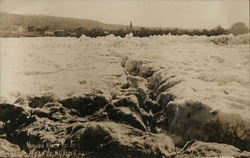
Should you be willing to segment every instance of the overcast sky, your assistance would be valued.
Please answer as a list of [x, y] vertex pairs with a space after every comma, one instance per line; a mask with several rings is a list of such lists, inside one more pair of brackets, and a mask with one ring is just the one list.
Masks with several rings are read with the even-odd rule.
[[240, 21], [246, 23], [249, 27], [249, 0], [174, 0], [131, 0], [96, 0], [92, 1], [88, 0], [0, 0], [0, 11], [12, 13], [37, 15], [42, 14], [55, 16], [70, 17], [97, 20], [105, 23], [120, 24], [124, 24], [128, 25], [131, 20], [133, 25], [142, 26], [177, 27], [188, 28], [211, 28], [220, 25], [226, 28], [230, 27], [234, 23]]

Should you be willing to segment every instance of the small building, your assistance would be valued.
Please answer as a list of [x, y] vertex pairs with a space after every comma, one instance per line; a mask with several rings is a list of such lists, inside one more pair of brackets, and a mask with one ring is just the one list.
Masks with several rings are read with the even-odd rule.
[[54, 31], [46, 30], [44, 33], [45, 35], [50, 36], [54, 36], [55, 34], [55, 32]]
[[54, 36], [62, 37], [66, 36], [66, 31], [64, 30], [54, 30]]
[[11, 30], [12, 33], [22, 33], [27, 31], [26, 27], [25, 27], [21, 25], [19, 26], [14, 26]]
[[29, 32], [35, 31], [35, 27], [33, 26], [28, 26], [27, 29], [28, 33]]
[[109, 35], [110, 33], [110, 31], [106, 30], [104, 32], [105, 35]]
[[77, 36], [77, 32], [76, 32], [72, 29], [68, 29], [70, 30], [66, 30], [65, 33], [66, 36], [75, 37]]

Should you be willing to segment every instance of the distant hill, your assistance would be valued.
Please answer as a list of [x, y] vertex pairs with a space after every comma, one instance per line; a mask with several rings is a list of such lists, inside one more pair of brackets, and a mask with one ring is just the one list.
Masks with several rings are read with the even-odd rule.
[[56, 17], [52, 16], [38, 15], [28, 15], [12, 14], [8, 13], [0, 12], [0, 30], [3, 31], [7, 30], [15, 26], [32, 27], [45, 27], [50, 30], [53, 29], [58, 29], [56, 30], [65, 29], [74, 29], [83, 27], [83, 28], [87, 29], [91, 29], [96, 27], [100, 27], [104, 29], [111, 30], [116, 30], [124, 28], [125, 28], [129, 27], [125, 25], [107, 24], [92, 20], [81, 19], [73, 18]]
[[176, 35], [188, 35], [192, 36], [197, 35], [216, 36], [231, 33], [235, 35], [247, 33], [250, 31], [245, 24], [241, 22], [235, 23], [232, 27], [228, 29], [218, 26], [212, 29], [184, 29], [180, 28], [158, 27], [145, 27], [135, 26], [131, 27], [127, 25], [110, 24], [106, 24], [98, 21], [82, 19], [58, 17], [42, 15], [28, 15], [12, 14], [8, 13], [0, 12], [0, 37], [42, 37], [46, 36], [67, 37], [79, 37], [83, 34], [90, 37], [94, 37], [105, 36], [111, 34], [117, 36], [124, 37], [130, 33], [137, 37], [148, 37], [152, 35], [169, 35], [167, 34]]

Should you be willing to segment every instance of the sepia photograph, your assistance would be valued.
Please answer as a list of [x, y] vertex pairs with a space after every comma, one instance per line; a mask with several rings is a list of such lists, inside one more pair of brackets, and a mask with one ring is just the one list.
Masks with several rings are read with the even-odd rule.
[[250, 158], [250, 55], [249, 0], [0, 0], [0, 158], [186, 158]]

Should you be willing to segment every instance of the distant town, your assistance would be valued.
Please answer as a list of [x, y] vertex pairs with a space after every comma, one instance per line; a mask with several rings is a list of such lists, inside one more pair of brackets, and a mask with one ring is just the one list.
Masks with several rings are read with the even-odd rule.
[[42, 37], [46, 36], [63, 37], [79, 37], [84, 34], [85, 35], [91, 37], [108, 36], [106, 35], [112, 34], [115, 36], [125, 37], [128, 33], [133, 33], [133, 36], [140, 37], [146, 37], [154, 35], [188, 35], [192, 36], [197, 35], [216, 36], [226, 34], [233, 34], [235, 35], [247, 33], [249, 32], [249, 28], [242, 22], [238, 22], [234, 24], [229, 28], [224, 28], [219, 25], [212, 29], [192, 29], [172, 28], [140, 27], [136, 26], [136, 28], [131, 21], [126, 25], [105, 24], [97, 21], [80, 19], [58, 17], [44, 16], [37, 16], [23, 15], [4, 13], [0, 13], [0, 37]]

